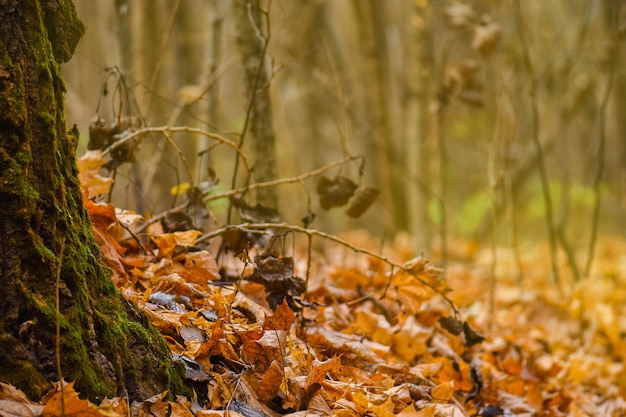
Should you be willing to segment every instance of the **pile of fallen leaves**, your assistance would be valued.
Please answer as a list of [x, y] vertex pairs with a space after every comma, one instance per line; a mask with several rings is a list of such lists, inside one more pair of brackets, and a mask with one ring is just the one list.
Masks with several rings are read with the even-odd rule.
[[[556, 286], [549, 280], [548, 256], [538, 248], [523, 257], [524, 280], [515, 277], [517, 265], [507, 261], [507, 252], [495, 254], [464, 243], [453, 244], [458, 258], [445, 273], [421, 257], [413, 258], [408, 241], [400, 239], [379, 258], [356, 253], [350, 249], [374, 244], [358, 233], [346, 238], [349, 248], [328, 241], [328, 251], [310, 254], [307, 247], [284, 253], [263, 247], [220, 256], [218, 263], [208, 245], [212, 239], [195, 230], [166, 233], [154, 227], [140, 237], [132, 231], [140, 218], [105, 204], [86, 202], [102, 254], [114, 271], [113, 279], [123, 295], [141, 308], [165, 337], [175, 359], [185, 363], [187, 379], [197, 396], [192, 399], [180, 397], [174, 402], [166, 401], [166, 393], [133, 405], [117, 397], [96, 406], [78, 398], [71, 385], [65, 385], [65, 415], [247, 416], [252, 417], [288, 415], [391, 416], [626, 416], [626, 370], [623, 363], [626, 352], [626, 244], [618, 240], [602, 244], [593, 278]], [[31, 410], [7, 415], [59, 415], [59, 388], [37, 405], [11, 387], [3, 386], [0, 395], [0, 411], [10, 406]], [[495, 285], [489, 278], [494, 271], [500, 277]], [[495, 271], [492, 262], [496, 254], [499, 262]]]

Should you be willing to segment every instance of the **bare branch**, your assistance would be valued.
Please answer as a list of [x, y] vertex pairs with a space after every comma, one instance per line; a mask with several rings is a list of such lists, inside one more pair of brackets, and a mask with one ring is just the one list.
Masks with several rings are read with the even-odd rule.
[[[214, 195], [206, 194], [203, 199], [207, 202], [230, 197], [230, 196], [243, 193], [257, 189], [277, 186], [278, 185], [301, 182], [309, 178], [317, 176], [336, 167], [353, 160], [360, 159], [361, 157], [348, 156], [340, 160], [335, 161], [318, 169], [305, 173], [299, 176], [279, 179], [270, 181], [252, 184], [248, 186], [235, 189]], [[142, 232], [150, 225], [157, 222], [166, 217], [167, 213], [178, 212], [186, 209], [189, 204], [186, 202], [162, 213], [153, 217], [136, 230], [138, 233]]]
[[160, 133], [167, 137], [166, 133], [185, 132], [202, 135], [218, 142], [220, 142], [232, 148], [242, 160], [247, 171], [250, 172], [250, 168], [248, 160], [246, 156], [234, 142], [219, 135], [197, 128], [185, 126], [173, 127], [163, 126], [161, 127], [147, 127], [139, 129], [126, 136], [125, 136], [118, 140], [107, 148], [103, 150], [103, 156], [107, 155], [119, 147], [128, 142], [132, 139], [149, 133]]

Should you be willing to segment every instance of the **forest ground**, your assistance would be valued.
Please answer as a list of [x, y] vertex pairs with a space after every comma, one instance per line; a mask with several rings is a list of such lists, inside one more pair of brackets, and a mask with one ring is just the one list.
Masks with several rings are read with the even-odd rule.
[[[548, 247], [540, 244], [522, 248], [519, 261], [511, 249], [494, 249], [461, 239], [450, 243], [450, 262], [445, 271], [415, 253], [408, 236], [400, 236], [379, 254], [380, 244], [363, 232], [351, 232], [333, 241], [314, 235], [316, 250], [309, 252], [307, 236], [290, 232], [268, 256], [263, 247], [217, 257], [206, 235], [194, 230], [164, 234], [157, 226], [148, 230], [148, 237], [140, 239], [129, 232], [139, 217], [107, 205], [86, 201], [103, 255], [123, 296], [137, 304], [166, 338], [174, 356], [185, 363], [189, 385], [195, 389], [196, 398], [167, 398], [167, 393], [129, 405], [123, 398], [108, 399], [96, 406], [78, 398], [71, 385], [64, 385], [65, 415], [272, 416], [336, 415], [417, 416], [626, 416], [626, 370], [623, 363], [626, 350], [626, 242], [619, 239], [601, 239], [592, 276], [575, 282], [568, 278], [565, 263], [559, 286], [551, 279]], [[59, 415], [61, 398], [59, 387], [37, 404], [14, 389], [4, 385], [0, 397], [2, 415]], [[249, 237], [250, 229], [232, 229]]]

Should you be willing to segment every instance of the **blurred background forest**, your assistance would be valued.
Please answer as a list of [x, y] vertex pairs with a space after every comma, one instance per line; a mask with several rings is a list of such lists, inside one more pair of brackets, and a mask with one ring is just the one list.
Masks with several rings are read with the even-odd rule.
[[[106, 121], [133, 115], [145, 126], [187, 126], [211, 132], [239, 144], [244, 130], [243, 150], [253, 171], [252, 182], [298, 176], [348, 156], [364, 156], [362, 177], [360, 159], [325, 173], [328, 178], [341, 174], [357, 184], [381, 190], [380, 197], [362, 217], [352, 220], [343, 209], [322, 210], [316, 193], [318, 177], [282, 186], [247, 201], [276, 207], [285, 221], [299, 226], [310, 211], [317, 215], [311, 226], [334, 234], [363, 227], [383, 241], [405, 231], [417, 250], [441, 265], [454, 253], [454, 240], [477, 241], [512, 248], [545, 241], [554, 257], [558, 253], [576, 277], [588, 273], [596, 241], [601, 237], [623, 236], [626, 229], [626, 93], [623, 1], [579, 0], [523, 1], [343, 0], [74, 0], [78, 14], [89, 28], [72, 61], [63, 67], [68, 88], [66, 121], [79, 127], [83, 154], [89, 140], [89, 126], [96, 115]], [[153, 216], [184, 202], [183, 184], [210, 184], [215, 195], [247, 182], [243, 165], [233, 181], [237, 156], [233, 149], [192, 131], [172, 132], [168, 138], [156, 133], [142, 139], [134, 162], [117, 168], [113, 204]], [[208, 202], [211, 217], [202, 227], [212, 229], [228, 221], [227, 199]]]

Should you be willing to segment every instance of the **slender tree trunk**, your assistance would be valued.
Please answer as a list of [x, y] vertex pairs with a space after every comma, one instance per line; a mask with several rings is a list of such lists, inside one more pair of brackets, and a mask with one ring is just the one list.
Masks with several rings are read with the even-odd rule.
[[[275, 141], [272, 123], [272, 110], [269, 89], [270, 75], [267, 70], [267, 44], [270, 39], [270, 34], [266, 19], [259, 0], [234, 0], [233, 5], [233, 11], [238, 35], [237, 39], [244, 68], [245, 83], [249, 105], [242, 140], [249, 134], [255, 160], [254, 172], [257, 182], [275, 179]], [[267, 207], [276, 208], [277, 204], [276, 192], [274, 188], [268, 188], [258, 191], [257, 198], [259, 203]]]
[[[74, 381], [77, 389], [92, 400], [126, 393], [132, 398], [145, 398], [168, 389], [180, 391], [182, 387], [181, 370], [170, 360], [170, 353], [162, 338], [132, 306], [122, 298], [109, 278], [109, 271], [99, 262], [99, 250], [94, 241], [90, 220], [84, 208], [74, 159], [78, 133], [76, 128], [67, 133], [63, 108], [65, 88], [58, 65], [69, 60], [84, 31], [84, 26], [76, 16], [72, 2], [29, 0], [5, 0], [0, 8], [0, 214], [0, 278], [3, 294], [0, 306], [0, 381], [16, 385], [32, 398], [38, 398], [51, 388], [51, 382], [59, 378], [58, 353], [63, 377]], [[56, 328], [57, 322], [60, 326], [58, 350]]]

